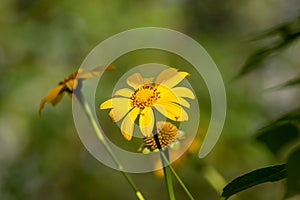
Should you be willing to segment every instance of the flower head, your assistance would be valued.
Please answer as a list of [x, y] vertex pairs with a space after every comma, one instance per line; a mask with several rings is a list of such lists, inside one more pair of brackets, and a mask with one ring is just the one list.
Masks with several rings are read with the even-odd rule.
[[[169, 122], [158, 121], [156, 124], [156, 128], [157, 128], [156, 132], [161, 148], [163, 148], [172, 144], [177, 138], [179, 134], [179, 131], [176, 126]], [[158, 146], [153, 135], [149, 136], [144, 138], [145, 146], [151, 150], [157, 150], [158, 148]]]
[[153, 110], [154, 108], [161, 113], [161, 114], [174, 121], [184, 121], [188, 120], [188, 116], [186, 112], [182, 107], [183, 106], [189, 108], [190, 104], [184, 99], [187, 98], [194, 99], [195, 97], [192, 91], [185, 87], [174, 87], [179, 83], [187, 76], [190, 75], [186, 72], [180, 72], [174, 68], [168, 68], [159, 74], [153, 82], [154, 78], [143, 78], [140, 73], [135, 73], [127, 78], [127, 84], [133, 88], [123, 88], [115, 92], [112, 98], [104, 102], [100, 105], [100, 109], [111, 109], [109, 115], [113, 122], [117, 122], [124, 118], [121, 124], [121, 132], [125, 139], [131, 140], [133, 132], [135, 120], [139, 117], [139, 126], [142, 133], [145, 137], [150, 136], [153, 130], [154, 124], [154, 114]]
[[49, 91], [47, 95], [40, 101], [39, 110], [39, 114], [41, 114], [41, 112], [45, 104], [46, 103], [50, 103], [54, 106], [61, 100], [65, 93], [66, 93], [70, 96], [72, 96], [73, 92], [80, 89], [82, 85], [82, 81], [86, 79], [89, 79], [95, 76], [98, 76], [100, 70], [113, 70], [114, 66], [110, 65], [105, 69], [106, 66], [101, 66], [97, 67], [83, 73], [81, 68], [77, 70], [73, 73], [71, 74], [63, 80], [59, 82], [57, 86]]

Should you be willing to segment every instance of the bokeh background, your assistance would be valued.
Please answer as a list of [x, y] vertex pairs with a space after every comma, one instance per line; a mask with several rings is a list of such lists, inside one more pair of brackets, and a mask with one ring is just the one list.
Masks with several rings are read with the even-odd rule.
[[[69, 200], [84, 199], [135, 199], [135, 195], [120, 173], [103, 165], [90, 155], [84, 147], [76, 132], [72, 116], [71, 99], [67, 96], [56, 107], [46, 106], [41, 117], [38, 114], [39, 101], [47, 92], [66, 76], [76, 70], [89, 52], [100, 42], [112, 35], [128, 29], [147, 26], [157, 26], [177, 30], [197, 40], [208, 52], [217, 64], [225, 82], [228, 101], [227, 119], [220, 139], [212, 152], [204, 160], [197, 157], [198, 147], [193, 148], [184, 156], [174, 166], [196, 199], [218, 199], [221, 191], [212, 187], [211, 182], [218, 182], [204, 169], [211, 168], [228, 182], [238, 176], [254, 169], [275, 164], [284, 160], [286, 156], [276, 157], [262, 144], [254, 140], [254, 132], [267, 122], [289, 110], [299, 106], [300, 91], [293, 88], [275, 92], [269, 88], [299, 73], [299, 61], [300, 43], [295, 43], [279, 56], [271, 59], [266, 67], [232, 82], [248, 55], [260, 44], [248, 40], [273, 26], [295, 19], [299, 15], [300, 3], [296, 0], [229, 0], [225, 1], [209, 0], [144, 0], [140, 1], [122, 0], [81, 1], [77, 0], [0, 0], [0, 179], [0, 200], [42, 199]], [[157, 172], [144, 174], [131, 174], [134, 180], [148, 199], [168, 199], [164, 180]], [[281, 199], [284, 194], [284, 182], [277, 182], [261, 185], [238, 194], [234, 199], [251, 200]], [[122, 58], [116, 64], [118, 74], [118, 65], [133, 66], [140, 63], [157, 60], [176, 67], [179, 62], [167, 55], [156, 52], [149, 52], [141, 55], [133, 54], [126, 58]], [[209, 96], [202, 81], [199, 80], [199, 88], [204, 88], [199, 100], [201, 106], [201, 124], [198, 136], [200, 141], [209, 122]], [[176, 181], [174, 182], [177, 199], [188, 199]], [[126, 143], [118, 133], [115, 140]]]

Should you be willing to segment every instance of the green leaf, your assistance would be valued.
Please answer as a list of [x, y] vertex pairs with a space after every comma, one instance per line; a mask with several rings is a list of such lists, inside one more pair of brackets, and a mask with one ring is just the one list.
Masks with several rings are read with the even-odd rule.
[[299, 174], [300, 166], [300, 148], [299, 148], [293, 152], [289, 157], [287, 163], [287, 185], [286, 183], [287, 189], [286, 196], [289, 197], [300, 193], [300, 172]]
[[227, 199], [231, 196], [239, 192], [247, 189], [256, 185], [261, 184], [267, 182], [273, 182], [278, 181], [286, 177], [287, 172], [286, 171], [286, 164], [280, 164], [282, 165], [278, 165], [259, 169], [256, 170], [239, 177], [235, 179], [230, 183], [224, 187], [222, 195], [225, 199]]
[[278, 53], [288, 47], [294, 42], [298, 40], [300, 36], [300, 17], [292, 21], [278, 26], [267, 31], [259, 36], [255, 37], [254, 40], [258, 40], [273, 39], [272, 43], [270, 43], [259, 49], [258, 49], [247, 58], [245, 63], [242, 68], [238, 74], [236, 78], [238, 78], [262, 66], [262, 62], [268, 58], [276, 53]]
[[256, 139], [266, 145], [272, 153], [276, 154], [280, 151], [282, 147], [291, 142], [296, 140], [299, 136], [299, 132], [298, 127], [293, 124], [288, 122], [286, 123], [279, 123], [273, 124], [260, 130]]

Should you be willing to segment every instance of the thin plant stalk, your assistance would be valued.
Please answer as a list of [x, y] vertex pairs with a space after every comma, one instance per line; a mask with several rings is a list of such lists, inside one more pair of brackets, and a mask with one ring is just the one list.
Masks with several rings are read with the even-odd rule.
[[168, 158], [168, 153], [166, 149], [167, 157], [165, 156], [165, 151], [163, 150], [162, 150], [159, 139], [157, 133], [156, 129], [157, 131], [156, 123], [154, 123], [153, 131], [152, 131], [154, 138], [156, 144], [160, 152], [160, 155], [163, 168], [164, 176], [166, 184], [169, 197], [170, 200], [175, 200], [175, 196], [173, 186], [171, 173], [169, 168], [168, 167], [168, 162], [165, 162], [169, 159], [165, 159], [163, 158], [165, 157]]
[[172, 182], [172, 175], [169, 168], [167, 167], [162, 168], [164, 169], [164, 171], [166, 182], [169, 195], [170, 200], [174, 200], [173, 199], [175, 200], [175, 196]]
[[163, 158], [167, 164], [167, 168], [169, 168], [169, 169], [174, 176], [177, 180], [185, 192], [189, 198], [190, 200], [194, 200], [194, 198], [187, 188], [184, 183], [174, 169], [170, 164], [167, 157], [163, 154], [162, 155]]
[[[160, 154], [163, 167], [164, 175], [166, 182], [168, 192], [169, 196], [170, 199], [174, 199], [175, 200], [175, 196], [173, 186], [172, 179], [172, 175], [169, 167], [168, 166], [168, 162], [163, 158], [166, 157], [165, 152], [166, 151], [160, 151]], [[166, 153], [168, 153], [167, 151]]]
[[75, 95], [79, 101], [86, 115], [92, 126], [92, 127], [101, 143], [102, 143], [104, 147], [113, 161], [117, 166], [118, 170], [120, 171], [127, 181], [131, 187], [134, 191], [136, 196], [139, 200], [144, 200], [144, 198], [142, 194], [131, 178], [127, 173], [122, 170], [124, 170], [122, 166], [110, 147], [106, 141], [97, 124], [98, 124], [95, 118], [92, 113], [89, 105], [85, 100], [82, 95], [78, 94]]
[[154, 122], [154, 127], [152, 132], [154, 136], [155, 142], [160, 152], [160, 155], [163, 168], [164, 175], [166, 183], [169, 196], [170, 199], [175, 199], [174, 191], [172, 181], [172, 177], [171, 175], [173, 174], [185, 192], [189, 198], [190, 200], [194, 200], [193, 196], [191, 194], [179, 176], [172, 167], [169, 162], [169, 154], [168, 149], [162, 150], [158, 136], [156, 130], [157, 130], [156, 125]]
[[[172, 176], [169, 166], [168, 161], [163, 157], [167, 158], [165, 154], [166, 153], [164, 152], [168, 150], [163, 151], [164, 150], [160, 149], [160, 155], [163, 168], [164, 176], [166, 184], [169, 197], [170, 200], [175, 200], [175, 196], [173, 186], [172, 180]], [[156, 136], [155, 134], [154, 139]]]

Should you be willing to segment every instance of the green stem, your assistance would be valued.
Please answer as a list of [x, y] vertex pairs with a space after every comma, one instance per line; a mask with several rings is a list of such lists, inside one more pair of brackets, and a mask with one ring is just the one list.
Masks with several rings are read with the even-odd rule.
[[[185, 192], [188, 196], [190, 200], [194, 200], [193, 196], [192, 195], [189, 191], [188, 189], [183, 182], [172, 166], [168, 163], [167, 167], [175, 177]], [[162, 156], [165, 161], [165, 162], [169, 162], [166, 156], [163, 154]]]
[[[175, 196], [172, 182], [172, 178], [169, 167], [168, 168], [169, 163], [168, 158], [168, 150], [162, 150], [162, 149], [157, 133], [156, 129], [157, 131], [156, 123], [154, 123], [153, 131], [152, 131], [154, 138], [156, 144], [160, 152], [160, 155], [163, 168], [164, 176], [166, 183], [168, 193], [169, 197], [170, 200], [175, 200]], [[166, 151], [167, 155], [166, 157], [165, 153]], [[165, 158], [167, 159], [164, 159]]]
[[164, 175], [166, 183], [169, 196], [169, 199], [171, 200], [175, 200], [175, 196], [172, 182], [172, 176], [169, 165], [168, 164], [164, 158], [165, 157], [166, 159], [166, 156], [164, 152], [165, 151], [160, 151], [160, 154], [163, 167]]
[[[175, 171], [171, 165], [170, 166], [168, 154], [168, 149], [164, 150], [162, 150], [159, 139], [155, 130], [157, 129], [156, 126], [155, 122], [154, 124], [154, 127], [152, 132], [154, 136], [155, 141], [157, 146], [160, 151], [161, 162], [162, 162], [164, 174], [170, 199], [175, 199], [174, 191], [173, 189], [171, 173], [173, 174], [185, 192], [189, 198], [190, 200], [194, 200], [193, 196], [191, 194], [179, 176]], [[166, 151], [166, 155], [165, 153]]]
[[142, 194], [134, 183], [133, 181], [127, 173], [122, 170], [124, 170], [122, 166], [115, 155], [110, 147], [106, 141], [98, 126], [98, 124], [92, 113], [89, 105], [82, 96], [77, 94], [78, 95], [76, 95], [91, 124], [98, 138], [103, 145], [106, 150], [114, 162], [117, 166], [118, 170], [120, 171], [127, 181], [131, 187], [135, 192], [136, 195], [139, 200], [144, 200], [144, 198]]

